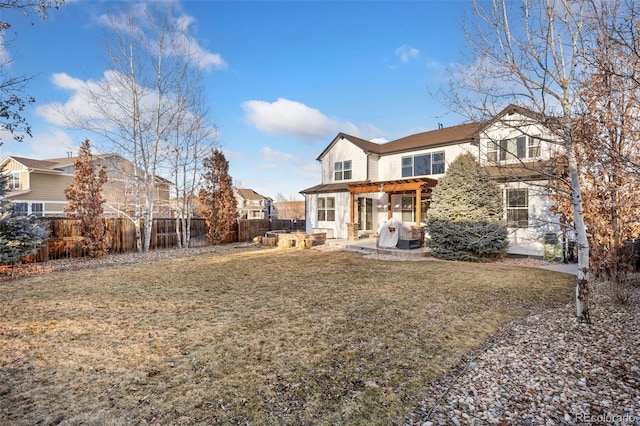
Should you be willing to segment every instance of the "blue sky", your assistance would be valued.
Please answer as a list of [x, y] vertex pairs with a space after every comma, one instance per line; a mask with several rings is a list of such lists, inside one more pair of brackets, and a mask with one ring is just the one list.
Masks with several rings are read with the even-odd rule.
[[[449, 113], [429, 94], [447, 81], [447, 67], [460, 61], [465, 43], [462, 27], [463, 15], [472, 8], [468, 1], [354, 1], [299, 1], [295, 2], [201, 1], [182, 0], [179, 4], [179, 13], [192, 20], [188, 33], [212, 61], [204, 78], [212, 123], [217, 127], [220, 145], [230, 163], [230, 173], [237, 184], [273, 198], [278, 194], [303, 199], [297, 192], [321, 182], [320, 165], [315, 159], [340, 131], [370, 140], [387, 141], [419, 132], [461, 123], [464, 119]], [[94, 139], [94, 135], [71, 131], [59, 125], [44, 112], [51, 103], [66, 104], [72, 99], [73, 91], [60, 85], [64, 79], [83, 82], [100, 78], [107, 69], [100, 17], [122, 3], [111, 1], [68, 1], [43, 22], [34, 16], [25, 17], [4, 11], [2, 18], [11, 22], [15, 40], [6, 48], [13, 57], [11, 73], [34, 76], [27, 90], [38, 102], [25, 113], [34, 134], [20, 143], [6, 140], [0, 148], [0, 156], [17, 155], [35, 158], [59, 157], [76, 150], [84, 138]]]

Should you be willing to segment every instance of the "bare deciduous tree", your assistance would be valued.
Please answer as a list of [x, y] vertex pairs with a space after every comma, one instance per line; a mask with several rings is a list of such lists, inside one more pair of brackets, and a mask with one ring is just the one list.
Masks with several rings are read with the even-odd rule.
[[[577, 159], [576, 118], [582, 112], [583, 106], [576, 89], [585, 78], [587, 65], [583, 55], [587, 38], [583, 32], [588, 15], [585, 2], [574, 2], [567, 0], [519, 1], [493, 0], [489, 2], [474, 1], [474, 12], [467, 24], [467, 36], [472, 52], [472, 59], [463, 73], [455, 75], [451, 82], [448, 102], [455, 110], [471, 119], [482, 121], [491, 119], [508, 104], [520, 105], [535, 113], [535, 121], [551, 131], [548, 140], [560, 144], [567, 156], [568, 176], [575, 231], [579, 249], [576, 291], [576, 310], [579, 321], [590, 322], [588, 299], [589, 290], [587, 276], [589, 265], [589, 246], [583, 214], [581, 185]], [[505, 121], [503, 125], [522, 129], [532, 123], [512, 123]]]
[[214, 127], [208, 124], [208, 111], [206, 107], [206, 101], [203, 96], [204, 91], [201, 84], [202, 74], [199, 69], [191, 67], [183, 69], [183, 73], [177, 81], [174, 96], [177, 112], [172, 134], [167, 143], [166, 151], [170, 153], [167, 158], [166, 163], [168, 170], [173, 182], [174, 206], [175, 210], [177, 239], [179, 248], [188, 248], [190, 240], [190, 228], [191, 222], [197, 202], [198, 190], [202, 176], [203, 159], [210, 153], [212, 148], [216, 143], [217, 132]]
[[[138, 251], [149, 251], [160, 169], [169, 158], [175, 159], [173, 147], [193, 143], [183, 141], [185, 117], [189, 115], [196, 117], [190, 121], [189, 126], [205, 124], [191, 108], [197, 104], [190, 97], [196, 97], [196, 88], [188, 84], [195, 81], [193, 69], [197, 67], [197, 54], [185, 33], [186, 27], [176, 18], [173, 3], [137, 3], [124, 13], [102, 17], [102, 21], [108, 28], [105, 44], [110, 68], [99, 81], [93, 81], [86, 85], [85, 91], [90, 101], [91, 111], [63, 112], [69, 127], [87, 130], [96, 133], [104, 143], [103, 151], [115, 151], [133, 163], [135, 167], [119, 171], [128, 176], [134, 191], [134, 215], [127, 215], [135, 224]], [[201, 132], [205, 129], [196, 129], [189, 132]], [[146, 225], [142, 236], [142, 224]]]
[[[640, 190], [637, 166], [640, 162], [640, 57], [637, 52], [640, 41], [638, 30], [638, 6], [633, 2], [594, 2], [590, 3], [593, 18], [588, 21], [588, 28], [592, 41], [585, 53], [591, 75], [581, 85], [579, 93], [585, 106], [584, 115], [578, 119], [576, 138], [580, 180], [585, 201], [584, 212], [592, 256], [590, 269], [595, 276], [612, 284], [615, 296], [621, 296], [626, 289], [626, 279], [631, 266], [625, 242], [638, 236], [640, 232]], [[556, 201], [555, 210], [570, 221], [574, 216], [566, 197], [562, 197], [562, 189], [569, 190], [561, 180], [551, 184], [552, 194]]]

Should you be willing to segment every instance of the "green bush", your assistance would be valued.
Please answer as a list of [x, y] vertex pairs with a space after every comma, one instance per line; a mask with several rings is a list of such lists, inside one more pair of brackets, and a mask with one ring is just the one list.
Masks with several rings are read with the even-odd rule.
[[508, 244], [506, 226], [502, 223], [495, 221], [472, 222], [468, 221], [454, 221], [436, 220], [429, 224], [430, 239], [427, 244], [432, 250], [433, 256], [443, 259], [482, 262], [492, 261], [501, 257], [505, 254]]
[[503, 220], [502, 191], [482, 168], [473, 154], [467, 153], [459, 156], [450, 164], [445, 175], [440, 180], [432, 193], [431, 207], [428, 212], [429, 217], [427, 229], [431, 239], [427, 244], [432, 250], [434, 256], [442, 259], [472, 261], [491, 261], [504, 255], [508, 246], [506, 225]]

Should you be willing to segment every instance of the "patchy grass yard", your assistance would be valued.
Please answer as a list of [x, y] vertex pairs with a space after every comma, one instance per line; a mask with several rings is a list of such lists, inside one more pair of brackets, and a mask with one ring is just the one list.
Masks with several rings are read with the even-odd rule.
[[210, 424], [214, 423], [287, 424], [402, 424], [406, 414], [416, 410], [428, 382], [458, 362], [461, 356], [481, 347], [486, 338], [513, 319], [532, 311], [570, 302], [575, 280], [567, 275], [525, 268], [434, 261], [408, 262], [368, 259], [354, 253], [272, 249], [268, 250], [240, 250], [165, 261], [51, 274], [0, 284], [0, 423], [5, 424]]

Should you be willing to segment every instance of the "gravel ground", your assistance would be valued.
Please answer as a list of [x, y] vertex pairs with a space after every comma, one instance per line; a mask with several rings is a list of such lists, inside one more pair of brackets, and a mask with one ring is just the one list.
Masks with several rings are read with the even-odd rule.
[[[627, 305], [619, 305], [608, 299], [604, 288], [596, 287], [593, 292], [591, 314], [593, 325], [581, 324], [576, 321], [574, 304], [526, 317], [507, 326], [490, 340], [485, 348], [466, 357], [447, 374], [433, 381], [422, 404], [422, 411], [408, 416], [407, 424], [427, 426], [444, 425], [574, 425], [587, 424], [640, 425], [640, 289], [635, 288]], [[249, 242], [219, 246], [113, 255], [100, 259], [67, 259], [0, 270], [0, 281], [58, 271], [107, 266], [198, 255], [241, 248], [261, 248]], [[507, 260], [503, 262], [532, 267], [543, 267], [546, 263], [530, 259]], [[320, 251], [329, 247], [317, 246]], [[380, 261], [388, 257], [376, 256]]]
[[603, 295], [606, 291], [596, 288], [592, 303], [592, 325], [581, 324], [576, 321], [573, 303], [562, 308], [530, 316], [511, 324], [493, 338], [483, 350], [466, 358], [448, 374], [435, 380], [427, 391], [421, 413], [413, 416], [410, 424], [427, 426], [438, 425], [483, 425], [487, 424], [508, 425], [570, 425], [591, 424], [640, 425], [640, 298], [636, 290], [627, 306], [616, 304]]

